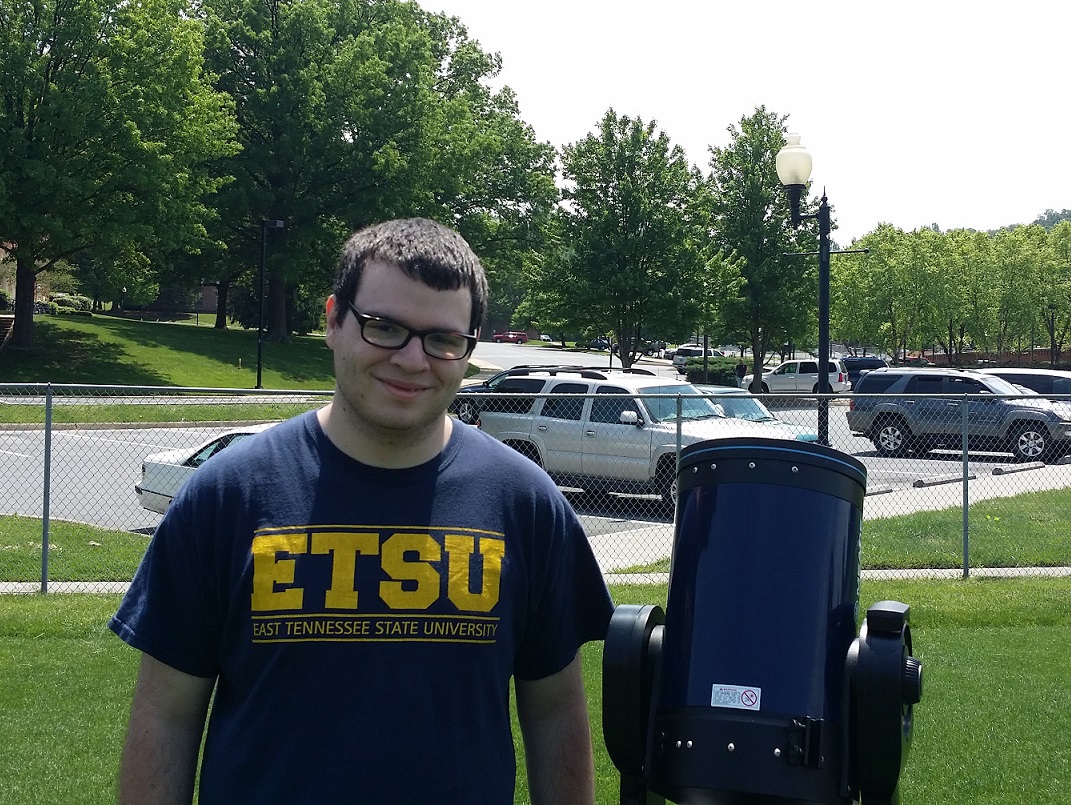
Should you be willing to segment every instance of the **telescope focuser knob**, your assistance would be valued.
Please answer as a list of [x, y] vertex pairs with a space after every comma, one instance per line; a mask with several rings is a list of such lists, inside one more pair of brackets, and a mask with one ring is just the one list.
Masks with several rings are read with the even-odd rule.
[[922, 666], [920, 660], [910, 655], [906, 659], [903, 671], [902, 688], [902, 696], [904, 705], [911, 706], [920, 702], [922, 694]]

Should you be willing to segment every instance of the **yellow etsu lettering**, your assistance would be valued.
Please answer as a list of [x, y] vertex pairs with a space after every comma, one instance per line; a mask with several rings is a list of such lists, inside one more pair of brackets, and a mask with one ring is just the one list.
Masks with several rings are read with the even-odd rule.
[[317, 532], [312, 535], [311, 553], [318, 554], [331, 553], [332, 557], [331, 587], [325, 593], [325, 608], [332, 609], [356, 610], [358, 606], [358, 592], [354, 587], [357, 554], [374, 555], [379, 552], [379, 539], [377, 533], [343, 532]]
[[480, 555], [482, 559], [482, 588], [475, 592], [471, 589], [473, 555], [475, 551], [475, 538], [468, 536], [448, 534], [445, 538], [445, 547], [448, 557], [448, 597], [459, 610], [471, 612], [489, 612], [499, 600], [502, 563], [505, 547], [504, 540], [485, 538], [480, 539]]
[[[384, 581], [380, 583], [380, 597], [391, 609], [422, 610], [427, 608], [439, 598], [440, 576], [431, 563], [441, 560], [441, 547], [429, 534], [413, 533], [395, 533], [382, 544], [382, 569], [395, 581]], [[415, 554], [415, 559], [408, 558], [406, 554]]]
[[[297, 564], [303, 561], [330, 562], [330, 584], [323, 592], [324, 610], [358, 611], [359, 593], [356, 584], [358, 556], [365, 556], [377, 563], [387, 578], [379, 583], [378, 595], [391, 610], [406, 611], [426, 610], [444, 595], [462, 612], [490, 612], [500, 600], [505, 540], [483, 536], [477, 537], [464, 534], [441, 535], [442, 545], [429, 533], [401, 531], [384, 538], [378, 531], [365, 532], [310, 529], [288, 533], [274, 533], [255, 536], [252, 543], [253, 574], [251, 604], [253, 612], [301, 610], [305, 602], [305, 588], [295, 586]], [[309, 606], [319, 606], [311, 600]]]
[[302, 532], [293, 534], [275, 534], [255, 537], [252, 542], [253, 570], [253, 587], [251, 607], [253, 611], [264, 611], [285, 609], [300, 610], [303, 602], [303, 592], [301, 588], [291, 586], [281, 590], [276, 590], [276, 585], [293, 585], [295, 577], [296, 558], [281, 559], [279, 554], [305, 554], [307, 545], [306, 533]]

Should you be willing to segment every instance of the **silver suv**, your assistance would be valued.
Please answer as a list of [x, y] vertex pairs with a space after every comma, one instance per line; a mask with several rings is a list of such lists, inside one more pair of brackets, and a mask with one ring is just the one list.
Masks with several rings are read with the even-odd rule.
[[959, 369], [879, 368], [863, 374], [849, 404], [847, 422], [854, 434], [870, 439], [882, 456], [899, 456], [911, 451], [921, 453], [940, 448], [962, 450], [963, 431], [966, 424], [969, 449], [998, 452], [1011, 452], [1017, 459], [1050, 461], [1065, 454], [1071, 439], [1071, 411], [1068, 406], [1038, 397], [1023, 397], [1022, 390], [998, 377]]
[[707, 440], [746, 436], [792, 440], [793, 435], [781, 428], [725, 417], [710, 400], [691, 384], [647, 374], [558, 370], [541, 378], [537, 372], [525, 376], [527, 380], [545, 380], [539, 396], [521, 393], [509, 394], [508, 404], [483, 407], [477, 426], [542, 466], [560, 484], [583, 488], [659, 494], [668, 506], [674, 503], [673, 487], [676, 471], [678, 432], [681, 446]]

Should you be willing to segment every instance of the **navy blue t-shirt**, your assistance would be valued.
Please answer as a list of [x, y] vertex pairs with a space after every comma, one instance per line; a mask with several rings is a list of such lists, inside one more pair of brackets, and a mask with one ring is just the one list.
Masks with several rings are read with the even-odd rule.
[[563, 669], [585, 641], [602, 639], [613, 607], [585, 535], [571, 508], [547, 476], [525, 458], [476, 429], [456, 422], [447, 448], [429, 463], [402, 470], [375, 468], [355, 461], [334, 447], [311, 412], [236, 444], [203, 465], [178, 494], [152, 539], [127, 596], [109, 625], [126, 643], [187, 674], [217, 679], [201, 773], [200, 802], [211, 803], [512, 803], [516, 763], [509, 719], [509, 678], [539, 679]]

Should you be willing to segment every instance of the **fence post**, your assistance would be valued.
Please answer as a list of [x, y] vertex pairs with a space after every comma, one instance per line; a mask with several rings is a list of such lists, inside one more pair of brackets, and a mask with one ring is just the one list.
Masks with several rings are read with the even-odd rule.
[[966, 580], [969, 576], [969, 455], [968, 448], [969, 444], [968, 417], [970, 400], [965, 395], [961, 409], [962, 451], [962, 502], [963, 570], [962, 577]]
[[677, 417], [676, 420], [676, 465], [674, 470], [675, 474], [679, 470], [680, 462], [680, 458], [682, 447], [682, 415], [683, 411], [682, 404], [682, 395], [678, 393], [676, 400]]
[[40, 591], [43, 595], [48, 593], [49, 526], [50, 493], [51, 447], [52, 403], [52, 386], [50, 382], [46, 386], [45, 419], [44, 448], [43, 496], [42, 515], [42, 543], [41, 582]]

